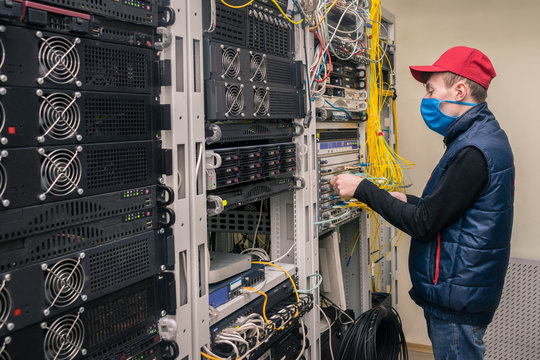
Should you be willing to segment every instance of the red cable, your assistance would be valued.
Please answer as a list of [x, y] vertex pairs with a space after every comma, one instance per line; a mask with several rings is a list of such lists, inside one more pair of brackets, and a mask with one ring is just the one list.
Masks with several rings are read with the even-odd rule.
[[[318, 33], [312, 30], [309, 31], [313, 33], [317, 36], [317, 37], [319, 41], [320, 47], [319, 58], [321, 58], [322, 52], [322, 41]], [[315, 73], [316, 68], [314, 67], [312, 74], [312, 78]], [[307, 62], [307, 59], [306, 60]]]
[[[332, 65], [330, 53], [328, 47], [327, 50], [327, 54], [329, 65], [329, 70], [324, 78], [320, 80], [314, 78], [315, 81], [320, 82], [324, 82], [329, 76], [332, 71]], [[317, 32], [310, 30], [310, 32], [314, 33], [317, 37], [319, 41], [320, 46], [321, 46], [320, 50], [319, 57], [320, 58], [322, 54], [322, 40]], [[316, 66], [313, 70], [312, 76], [314, 75], [316, 68]]]
[[329, 70], [325, 77], [323, 79], [319, 80], [315, 78], [314, 80], [318, 82], [324, 82], [329, 76], [333, 69], [332, 66], [331, 58], [329, 50], [327, 49], [328, 58], [329, 66]]

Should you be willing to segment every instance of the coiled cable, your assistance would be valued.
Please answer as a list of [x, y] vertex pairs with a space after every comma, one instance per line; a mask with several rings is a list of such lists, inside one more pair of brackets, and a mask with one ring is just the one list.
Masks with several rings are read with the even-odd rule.
[[401, 320], [396, 310], [391, 307], [379, 306], [362, 314], [356, 319], [354, 324], [349, 328], [341, 344], [338, 359], [344, 360], [408, 360], [407, 346], [402, 328]]

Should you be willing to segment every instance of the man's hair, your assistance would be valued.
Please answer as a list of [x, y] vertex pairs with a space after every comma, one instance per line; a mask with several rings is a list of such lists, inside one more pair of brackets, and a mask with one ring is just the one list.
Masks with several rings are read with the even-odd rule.
[[[487, 90], [481, 85], [469, 79], [451, 72], [443, 72], [443, 80], [447, 89], [456, 84], [459, 81], [464, 81], [469, 87], [471, 92], [471, 96], [477, 103], [481, 103], [485, 101], [487, 97]], [[424, 73], [422, 79], [424, 85], [434, 73]]]

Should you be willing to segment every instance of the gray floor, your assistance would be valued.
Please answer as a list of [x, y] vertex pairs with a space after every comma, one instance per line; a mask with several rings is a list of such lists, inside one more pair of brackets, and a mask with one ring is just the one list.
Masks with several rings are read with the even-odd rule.
[[422, 353], [421, 352], [409, 351], [409, 360], [434, 360], [434, 358], [432, 354]]

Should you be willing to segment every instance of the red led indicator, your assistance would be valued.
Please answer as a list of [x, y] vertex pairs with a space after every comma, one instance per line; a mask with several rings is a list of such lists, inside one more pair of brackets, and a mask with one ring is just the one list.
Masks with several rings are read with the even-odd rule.
[[20, 308], [16, 308], [14, 311], [14, 316], [17, 317], [21, 315], [22, 313], [21, 309]]
[[13, 135], [16, 133], [16, 128], [11, 126], [9, 127], [8, 128], [8, 134]]
[[147, 41], [146, 45], [148, 46], [146, 47], [151, 47], [152, 45], [153, 44], [149, 41]]
[[149, 190], [147, 188], [146, 190], [146, 194], [149, 194]]

